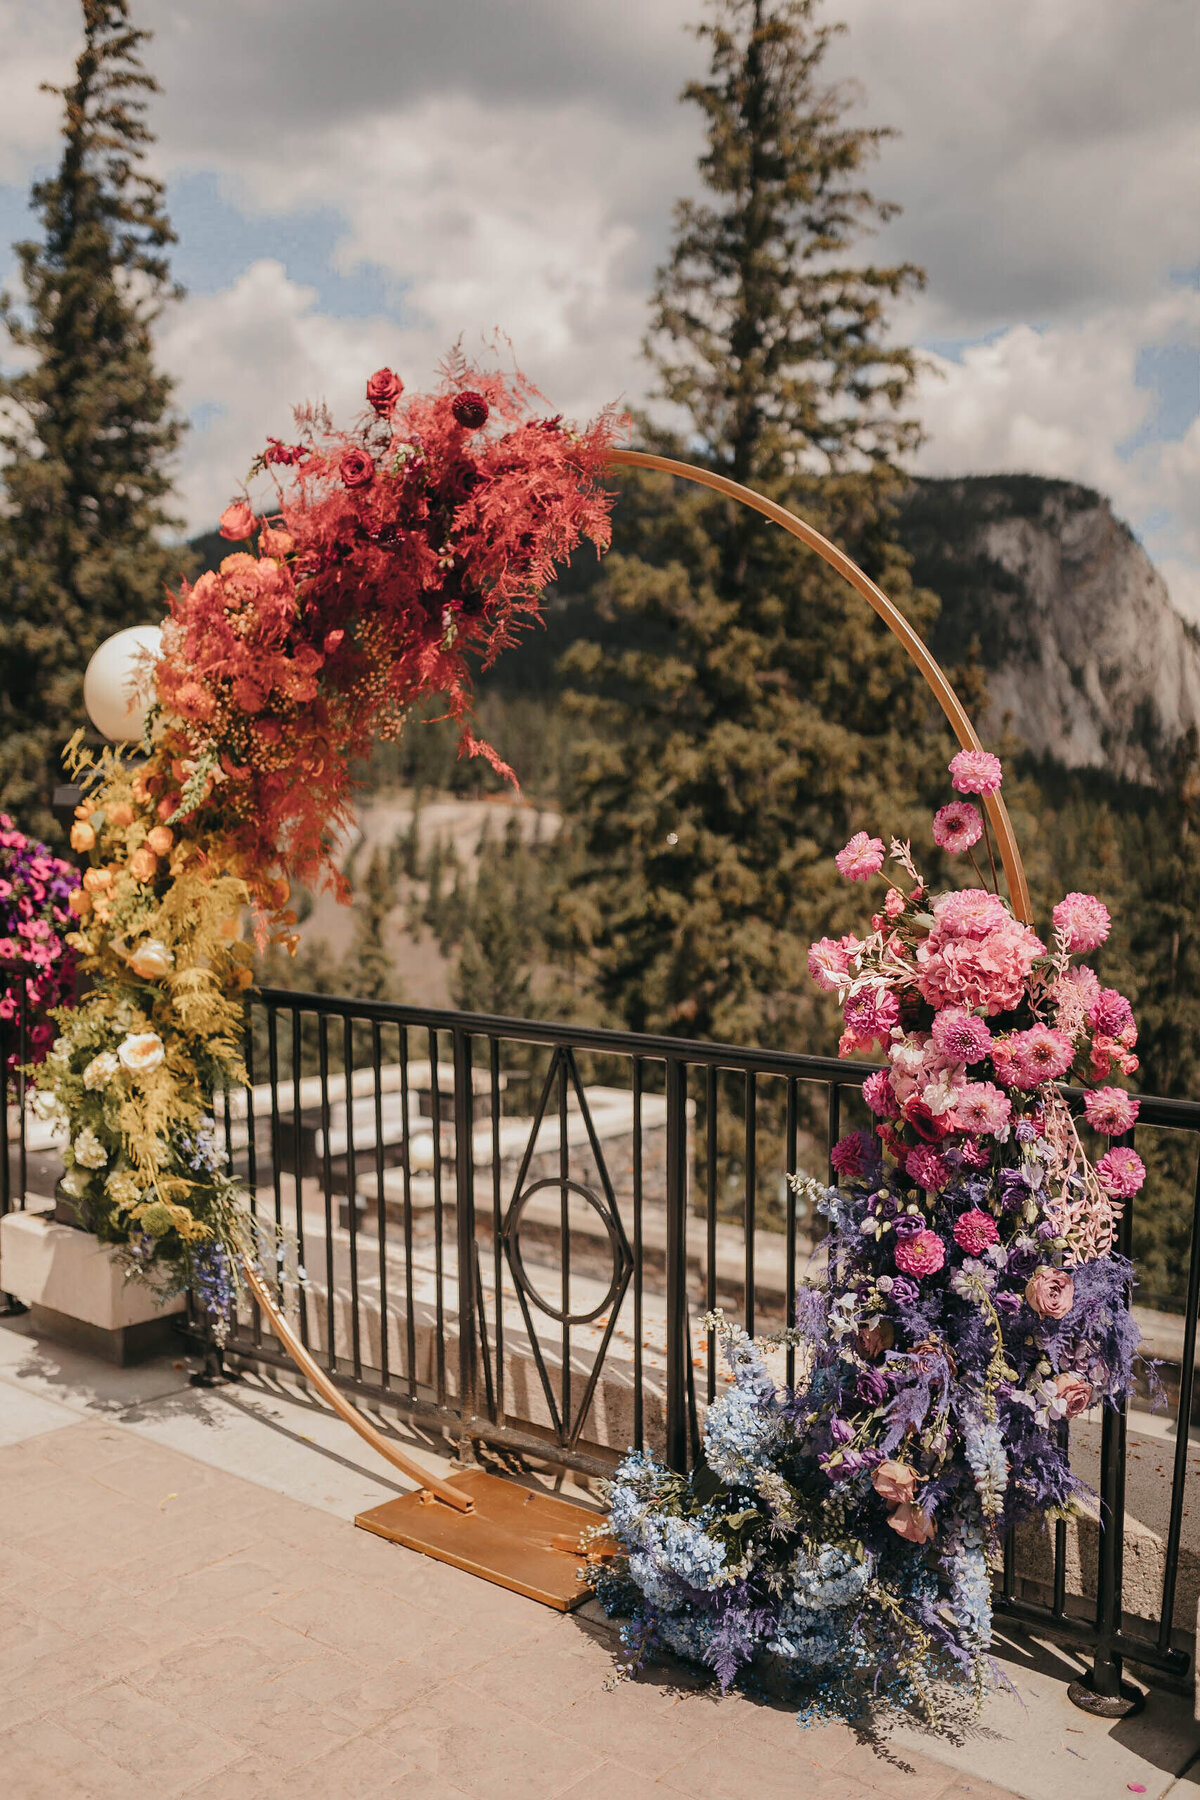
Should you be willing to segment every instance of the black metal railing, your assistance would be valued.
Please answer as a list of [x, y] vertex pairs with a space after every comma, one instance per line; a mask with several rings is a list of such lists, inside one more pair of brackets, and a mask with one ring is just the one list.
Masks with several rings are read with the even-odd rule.
[[[704, 1409], [725, 1379], [705, 1313], [719, 1306], [753, 1332], [770, 1333], [790, 1322], [805, 1265], [822, 1254], [822, 1222], [809, 1216], [788, 1177], [798, 1172], [826, 1178], [832, 1142], [866, 1117], [859, 1089], [869, 1065], [725, 1045], [261, 989], [249, 1002], [248, 1090], [218, 1097], [218, 1123], [266, 1235], [278, 1235], [286, 1307], [302, 1340], [340, 1386], [363, 1401], [457, 1435], [602, 1475], [628, 1446], [654, 1448], [681, 1471], [698, 1457]], [[1200, 1582], [1200, 1540], [1185, 1509], [1200, 1280], [1200, 1104], [1143, 1097], [1135, 1141], [1153, 1170], [1148, 1200], [1125, 1208], [1119, 1246], [1152, 1271], [1147, 1331], [1166, 1333], [1159, 1355], [1176, 1425], [1170, 1468], [1147, 1485], [1146, 1443], [1161, 1457], [1171, 1432], [1139, 1412], [1131, 1465], [1126, 1407], [1070, 1426], [1071, 1456], [1100, 1497], [1095, 1520], [1009, 1540], [997, 1585], [997, 1611], [1093, 1653], [1096, 1689], [1118, 1694], [1123, 1659], [1178, 1679], [1190, 1665], [1176, 1618]], [[266, 1363], [287, 1363], [251, 1302], [234, 1319], [228, 1350]], [[3, 1139], [5, 1210], [24, 1194], [23, 1128]], [[1123, 1561], [1128, 1534], [1137, 1534], [1137, 1581], [1131, 1593]], [[777, 1351], [779, 1379], [793, 1378], [794, 1349]], [[1127, 1514], [1129, 1469], [1140, 1484]]]

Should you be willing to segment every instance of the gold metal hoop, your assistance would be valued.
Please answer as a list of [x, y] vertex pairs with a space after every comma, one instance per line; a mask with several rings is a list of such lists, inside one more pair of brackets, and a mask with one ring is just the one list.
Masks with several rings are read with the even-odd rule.
[[[877, 585], [841, 550], [798, 516], [747, 487], [717, 473], [684, 462], [650, 453], [616, 449], [609, 453], [610, 463], [667, 473], [711, 489], [755, 510], [806, 544], [858, 591], [908, 652], [936, 698], [961, 747], [968, 749], [984, 748], [951, 683], [918, 634]], [[1014, 913], [1025, 923], [1033, 923], [1032, 902], [1022, 859], [1003, 798], [998, 793], [983, 799], [996, 838]]]

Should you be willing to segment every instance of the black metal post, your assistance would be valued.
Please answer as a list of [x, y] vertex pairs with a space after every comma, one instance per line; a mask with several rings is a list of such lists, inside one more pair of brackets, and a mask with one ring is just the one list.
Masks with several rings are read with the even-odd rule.
[[668, 1466], [684, 1474], [688, 1465], [687, 1374], [687, 1302], [686, 1287], [687, 1131], [685, 1066], [673, 1057], [666, 1062], [666, 1455]]
[[457, 1255], [459, 1330], [459, 1405], [464, 1449], [477, 1413], [477, 1344], [478, 1315], [475, 1277], [476, 1257], [474, 1179], [472, 1043], [467, 1031], [453, 1031]]

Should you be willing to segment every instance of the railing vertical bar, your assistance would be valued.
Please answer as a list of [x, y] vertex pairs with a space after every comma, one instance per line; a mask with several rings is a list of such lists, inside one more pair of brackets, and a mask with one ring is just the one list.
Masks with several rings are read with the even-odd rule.
[[[12, 1208], [12, 1186], [11, 1153], [8, 1119], [9, 1093], [9, 1063], [8, 1020], [0, 1013], [0, 1216], [6, 1215]], [[23, 1121], [19, 1118], [18, 1128], [23, 1128]]]
[[301, 1344], [310, 1349], [309, 1340], [305, 1246], [303, 1175], [303, 1138], [301, 1108], [302, 1090], [302, 1038], [300, 1008], [291, 1008], [292, 1141], [294, 1198], [298, 1267], [298, 1309]]
[[670, 1468], [686, 1473], [688, 1450], [688, 1418], [685, 1358], [688, 1354], [686, 1277], [687, 1271], [686, 1216], [687, 1204], [687, 1136], [686, 1081], [684, 1065], [674, 1056], [666, 1058], [667, 1143], [666, 1242], [666, 1460]]
[[494, 1035], [489, 1037], [489, 1067], [492, 1127], [492, 1189], [494, 1356], [495, 1374], [493, 1423], [505, 1422], [504, 1369], [503, 1272], [504, 1268], [502, 1235], [503, 1217], [501, 1179], [501, 1091], [499, 1057], [499, 1041]]
[[[255, 1071], [252, 1008], [247, 1004], [244, 1019], [244, 1058], [247, 1081], [245, 1090], [247, 1146], [247, 1180], [250, 1213], [255, 1225], [255, 1238], [260, 1237], [257, 1230], [258, 1208], [257, 1124], [254, 1099]], [[263, 1337], [261, 1311], [256, 1300], [252, 1300], [253, 1335], [256, 1346], [261, 1345]], [[272, 1252], [272, 1274], [277, 1273], [277, 1262]]]
[[[797, 1234], [797, 1201], [792, 1179], [797, 1172], [798, 1150], [798, 1089], [795, 1077], [789, 1077], [787, 1081], [785, 1135], [785, 1256], [785, 1325], [790, 1328], [795, 1325], [797, 1285], [796, 1278]], [[788, 1386], [793, 1385], [795, 1378], [795, 1346], [789, 1339], [785, 1359], [785, 1376]]]
[[[706, 1216], [706, 1310], [712, 1313], [717, 1307], [717, 1279], [716, 1270], [717, 1248], [718, 1148], [718, 1071], [713, 1064], [705, 1069], [705, 1194]], [[710, 1326], [706, 1333], [706, 1401], [711, 1404], [715, 1398], [717, 1353], [715, 1331]]]
[[1198, 1311], [1200, 1307], [1200, 1162], [1199, 1158], [1193, 1198], [1191, 1240], [1184, 1322], [1184, 1332], [1177, 1412], [1171, 1496], [1164, 1565], [1163, 1593], [1157, 1642], [1160, 1650], [1168, 1649], [1172, 1630], [1190, 1445]]
[[280, 1132], [281, 1126], [279, 1104], [278, 1018], [274, 1005], [267, 1003], [266, 1008], [268, 1071], [270, 1094], [270, 1143], [273, 1209], [277, 1245], [282, 1243], [282, 1173], [280, 1163]]
[[1016, 1546], [1015, 1531], [1011, 1526], [1005, 1534], [1003, 1545], [1002, 1578], [1002, 1592], [1005, 1602], [1011, 1602], [1015, 1597], [1015, 1552]]
[[747, 1333], [753, 1337], [755, 1326], [755, 1265], [756, 1231], [757, 1143], [757, 1077], [753, 1071], [746, 1071], [744, 1085], [745, 1127], [745, 1172], [744, 1227], [745, 1271], [744, 1322]]
[[374, 1113], [377, 1258], [378, 1263], [380, 1338], [379, 1359], [381, 1387], [386, 1391], [390, 1389], [390, 1364], [389, 1333], [390, 1317], [387, 1260], [387, 1219], [383, 1132], [382, 1053], [382, 1027], [377, 1019], [371, 1024], [371, 1038], [374, 1079], [373, 1091]]
[[27, 1132], [28, 1087], [26, 1071], [28, 1062], [28, 1000], [27, 979], [22, 970], [17, 983], [18, 999], [18, 1166], [19, 1210], [26, 1210], [28, 1198]]
[[[1067, 1533], [1065, 1521], [1059, 1518], [1055, 1523], [1053, 1561], [1052, 1612], [1061, 1618], [1066, 1616], [1066, 1589]], [[1059, 1445], [1065, 1457], [1069, 1458], [1069, 1429], [1066, 1419], [1058, 1422], [1056, 1433]]]
[[474, 1195], [474, 1141], [473, 1047], [470, 1035], [465, 1029], [453, 1031], [454, 1104], [459, 1355], [458, 1396], [461, 1423], [465, 1433], [476, 1418], [478, 1299]]
[[571, 1410], [572, 1390], [571, 1373], [570, 1280], [570, 1191], [567, 1186], [570, 1170], [570, 1160], [568, 1140], [568, 1061], [566, 1055], [560, 1059], [558, 1084], [561, 1271], [561, 1302], [563, 1314], [561, 1336], [561, 1425], [563, 1441], [569, 1439], [572, 1425]]
[[[830, 1082], [828, 1090], [827, 1113], [827, 1178], [831, 1185], [836, 1185], [837, 1173], [832, 1166], [832, 1151], [840, 1136], [841, 1088], [836, 1079]], [[832, 1240], [830, 1240], [828, 1272], [830, 1281], [834, 1280], [836, 1273], [835, 1263], [832, 1252]], [[815, 1234], [816, 1222], [814, 1218], [813, 1227]]]
[[632, 1183], [633, 1187], [633, 1370], [633, 1445], [638, 1451], [644, 1447], [644, 1384], [643, 1315], [644, 1283], [643, 1234], [643, 1103], [644, 1063], [640, 1057], [634, 1057], [632, 1067], [633, 1143]]
[[355, 1380], [362, 1381], [360, 1306], [361, 1300], [358, 1267], [358, 1200], [354, 1129], [354, 1021], [350, 1014], [343, 1017], [343, 1065], [345, 1088], [346, 1134], [346, 1167], [347, 1223], [349, 1243], [349, 1258], [352, 1362]]
[[[1103, 1408], [1101, 1440], [1099, 1544], [1095, 1622], [1097, 1638], [1088, 1685], [1098, 1694], [1109, 1699], [1121, 1696], [1123, 1656], [1114, 1646], [1122, 1624], [1123, 1567], [1125, 1502], [1127, 1401], [1124, 1397], [1115, 1404]], [[1117, 1230], [1117, 1249], [1128, 1257], [1132, 1233], [1132, 1203], [1126, 1203]]]
[[331, 1374], [337, 1373], [336, 1332], [336, 1291], [333, 1226], [331, 1152], [330, 1140], [331, 1122], [329, 1079], [328, 1014], [322, 1011], [317, 1014], [322, 1152], [321, 1156], [326, 1270], [326, 1362]]
[[413, 1222], [410, 1138], [410, 1116], [411, 1098], [409, 1085], [408, 1034], [406, 1027], [401, 1025], [398, 1032], [398, 1052], [400, 1067], [403, 1132], [401, 1155], [403, 1201], [403, 1230], [405, 1273], [405, 1333], [406, 1377], [410, 1401], [416, 1399], [416, 1341], [413, 1264]]
[[438, 1033], [433, 1027], [428, 1032], [431, 1107], [433, 1118], [433, 1154], [436, 1312], [436, 1337], [435, 1352], [437, 1401], [440, 1407], [446, 1406], [445, 1297], [443, 1188], [443, 1173], [441, 1149], [441, 1100], [438, 1058], [439, 1054]]

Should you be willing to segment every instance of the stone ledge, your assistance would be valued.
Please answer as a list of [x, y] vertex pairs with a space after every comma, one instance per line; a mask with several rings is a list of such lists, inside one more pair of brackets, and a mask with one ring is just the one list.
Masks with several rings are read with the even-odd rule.
[[46, 1334], [122, 1365], [154, 1354], [173, 1343], [172, 1317], [185, 1311], [183, 1296], [160, 1302], [149, 1288], [127, 1278], [113, 1250], [88, 1232], [54, 1222], [46, 1213], [8, 1213], [0, 1222], [0, 1287], [30, 1308], [34, 1320]]

